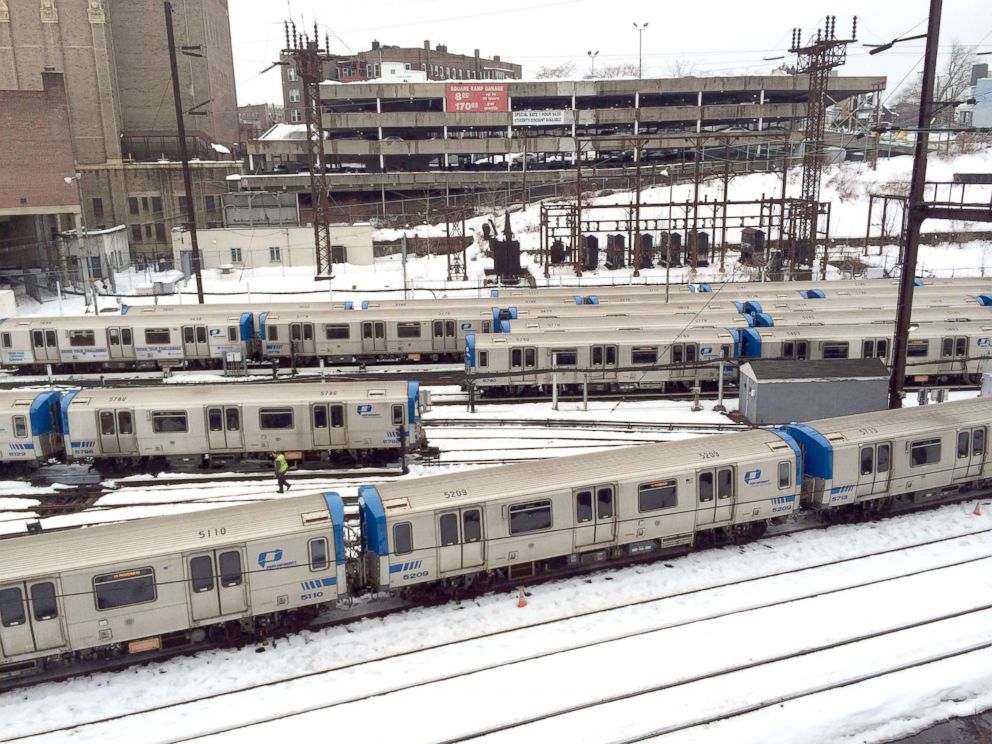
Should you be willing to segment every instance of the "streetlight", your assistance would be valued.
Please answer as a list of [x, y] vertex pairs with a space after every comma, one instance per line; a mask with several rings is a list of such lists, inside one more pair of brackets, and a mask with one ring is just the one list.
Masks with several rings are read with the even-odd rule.
[[594, 67], [595, 63], [595, 57], [599, 54], [599, 50], [595, 51], [595, 52], [591, 51], [587, 51], [587, 55], [588, 55], [590, 59], [591, 69], [590, 77], [593, 78], [595, 77]]
[[673, 232], [672, 227], [672, 211], [674, 178], [670, 174], [669, 170], [666, 168], [659, 173], [669, 179], [669, 194], [668, 217], [667, 228], [668, 226], [668, 237], [666, 243], [666, 285], [665, 302], [669, 303], [670, 281], [671, 245]]
[[638, 79], [641, 79], [642, 75], [642, 31], [648, 26], [648, 22], [645, 22], [639, 26], [636, 22], [632, 25], [638, 30], [639, 36], [638, 73]]

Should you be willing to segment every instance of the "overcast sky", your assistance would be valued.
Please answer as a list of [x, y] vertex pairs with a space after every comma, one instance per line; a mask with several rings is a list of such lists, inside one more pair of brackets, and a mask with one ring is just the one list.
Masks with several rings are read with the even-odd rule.
[[[702, 2], [657, 0], [506, 0], [506, 6], [449, 0], [386, 0], [350, 3], [309, 0], [229, 0], [238, 103], [282, 102], [278, 70], [259, 73], [277, 57], [284, 44], [283, 21], [291, 15], [298, 27], [318, 22], [322, 38], [328, 32], [333, 53], [367, 50], [373, 38], [389, 45], [420, 47], [429, 38], [433, 49], [438, 43], [447, 44], [450, 52], [471, 55], [477, 47], [483, 56], [501, 55], [503, 59], [522, 64], [525, 77], [531, 77], [541, 66], [573, 61], [579, 74], [589, 72], [589, 51], [598, 51], [596, 66], [638, 61], [638, 33], [632, 23], [649, 24], [643, 32], [644, 77], [670, 77], [672, 65], [680, 59], [695, 67], [696, 76], [727, 74], [762, 74], [783, 63], [762, 58], [786, 54], [792, 27], [801, 27], [805, 40], [822, 24], [827, 12], [837, 16], [837, 36], [850, 34], [852, 15], [858, 15], [858, 44], [850, 46], [847, 64], [839, 71], [845, 75], [886, 75], [891, 91], [921, 71], [924, 40], [907, 42], [871, 58], [862, 43], [883, 43], [899, 36], [925, 33], [930, 0], [808, 0], [799, 3], [794, 0], [706, 0]], [[943, 10], [940, 44], [945, 49], [955, 40], [992, 51], [992, 0], [945, 0]]]

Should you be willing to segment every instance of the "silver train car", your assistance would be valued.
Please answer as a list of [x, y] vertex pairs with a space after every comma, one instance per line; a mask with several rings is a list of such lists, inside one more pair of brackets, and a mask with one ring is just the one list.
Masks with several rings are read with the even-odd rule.
[[307, 383], [279, 385], [260, 384], [72, 390], [63, 396], [59, 408], [66, 458], [70, 461], [91, 460], [119, 465], [199, 458], [205, 463], [229, 462], [251, 457], [268, 457], [273, 450], [288, 451], [294, 459], [326, 461], [339, 454], [363, 461], [399, 452], [401, 428], [408, 448], [423, 441], [424, 435], [420, 417], [419, 383], [413, 382]]
[[467, 582], [482, 574], [499, 573], [510, 579], [523, 578], [548, 570], [615, 557], [685, 550], [691, 546], [711, 544], [720, 533], [752, 538], [761, 535], [770, 519], [791, 514], [799, 507], [800, 449], [788, 434], [775, 430], [755, 431], [630, 448], [589, 456], [579, 456], [364, 487], [359, 490], [365, 568], [369, 585], [378, 590], [407, 588], [430, 581]]
[[4, 569], [0, 584], [0, 677], [20, 676], [89, 655], [99, 648], [101, 655], [132, 654], [194, 644], [206, 639], [235, 640], [246, 634], [262, 634], [284, 626], [297, 627], [347, 591], [345, 570], [344, 505], [338, 494], [328, 493], [212, 510], [5, 539], [0, 544]]
[[59, 410], [60, 392], [50, 391], [0, 391], [0, 467], [6, 470], [31, 469], [63, 455], [63, 440], [61, 436]]

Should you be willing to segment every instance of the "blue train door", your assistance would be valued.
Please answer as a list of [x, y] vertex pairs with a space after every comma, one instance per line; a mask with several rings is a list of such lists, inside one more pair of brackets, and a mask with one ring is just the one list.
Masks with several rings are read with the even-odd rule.
[[438, 516], [438, 560], [439, 570], [442, 575], [446, 573], [483, 565], [485, 557], [485, 545], [483, 537], [482, 511], [480, 507], [469, 507], [445, 512]]

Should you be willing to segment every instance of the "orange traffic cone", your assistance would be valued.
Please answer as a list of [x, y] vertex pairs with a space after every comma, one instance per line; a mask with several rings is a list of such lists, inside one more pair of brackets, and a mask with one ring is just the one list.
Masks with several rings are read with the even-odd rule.
[[520, 586], [522, 587], [518, 587], [518, 597], [517, 608], [523, 608], [527, 606], [527, 602], [525, 598], [524, 587]]
[[977, 501], [976, 504], [973, 514], [974, 516], [978, 517], [982, 516], [981, 503], [981, 501]]

